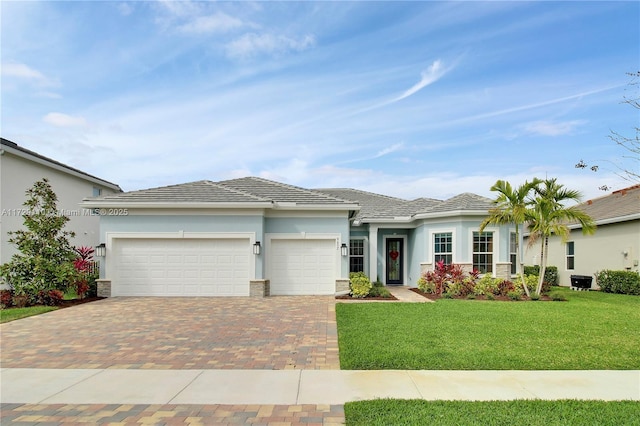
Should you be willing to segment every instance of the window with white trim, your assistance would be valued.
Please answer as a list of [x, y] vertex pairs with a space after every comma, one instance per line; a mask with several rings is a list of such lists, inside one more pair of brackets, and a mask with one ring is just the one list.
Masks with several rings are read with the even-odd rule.
[[575, 246], [573, 241], [571, 241], [566, 243], [566, 269], [569, 270], [574, 270], [575, 264]]
[[481, 273], [493, 273], [493, 232], [473, 232], [473, 268]]
[[434, 250], [433, 248], [434, 256], [434, 263], [437, 263], [441, 261], [445, 264], [451, 264], [453, 260], [453, 251], [452, 242], [453, 240], [451, 232], [445, 232], [441, 233], [433, 233]]
[[510, 235], [510, 245], [509, 243], [510, 251], [511, 273], [511, 275], [516, 275], [518, 272], [518, 257], [516, 239], [516, 232], [511, 232]]
[[364, 272], [364, 239], [351, 239], [350, 242], [350, 249], [349, 247], [350, 255], [349, 259], [350, 265], [350, 272]]

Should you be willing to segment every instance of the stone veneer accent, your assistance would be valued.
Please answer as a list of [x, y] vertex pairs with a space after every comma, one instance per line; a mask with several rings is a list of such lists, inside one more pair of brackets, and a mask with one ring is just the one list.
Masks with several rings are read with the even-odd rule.
[[111, 297], [111, 280], [109, 279], [98, 279], [96, 280], [97, 286], [97, 296], [100, 297]]
[[250, 297], [268, 297], [270, 294], [270, 281], [267, 279], [260, 279], [256, 280], [250, 280]]
[[510, 261], [505, 263], [496, 263], [496, 269], [495, 274], [496, 278], [509, 279], [510, 281], [511, 277], [511, 265]]
[[349, 284], [349, 280], [347, 279], [337, 279], [336, 282], [335, 287], [335, 291], [337, 295], [345, 294], [349, 293], [350, 289]]

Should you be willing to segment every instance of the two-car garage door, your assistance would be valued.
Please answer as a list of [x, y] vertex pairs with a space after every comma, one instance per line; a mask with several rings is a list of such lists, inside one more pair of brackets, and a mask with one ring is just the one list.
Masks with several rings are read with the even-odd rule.
[[[115, 238], [109, 258], [114, 264], [109, 265], [113, 296], [249, 296], [249, 282], [254, 276], [255, 261], [249, 238]], [[336, 270], [339, 266], [336, 239], [273, 239], [264, 254], [266, 276], [270, 281], [270, 294], [275, 295], [329, 295], [335, 292]]]
[[115, 276], [112, 280], [112, 295], [117, 296], [249, 296], [250, 258], [251, 252], [249, 238], [229, 239], [225, 238], [215, 239], [160, 239], [150, 238], [128, 239], [114, 239], [113, 250], [113, 257], [116, 263], [113, 267]]

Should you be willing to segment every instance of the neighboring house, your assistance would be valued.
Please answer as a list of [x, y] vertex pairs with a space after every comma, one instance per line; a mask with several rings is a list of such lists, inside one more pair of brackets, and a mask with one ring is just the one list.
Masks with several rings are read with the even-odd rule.
[[[558, 236], [551, 236], [549, 243], [548, 265], [558, 266], [559, 285], [571, 286], [570, 275], [594, 276], [597, 271], [608, 269], [613, 270], [639, 270], [640, 248], [640, 184], [613, 192], [608, 195], [588, 201], [579, 205], [580, 209], [589, 215], [598, 226], [594, 235], [583, 235], [579, 224], [575, 223], [569, 224], [570, 236], [564, 245]], [[540, 243], [526, 248], [525, 259], [537, 265], [540, 254]], [[594, 279], [592, 286], [596, 287]]]
[[17, 250], [14, 245], [8, 242], [8, 232], [23, 229], [23, 218], [24, 208], [23, 204], [26, 200], [26, 191], [31, 188], [36, 181], [47, 178], [58, 198], [58, 214], [66, 214], [70, 219], [64, 230], [74, 231], [77, 236], [69, 241], [75, 246], [96, 246], [99, 242], [99, 216], [90, 211], [82, 209], [79, 205], [83, 198], [122, 192], [119, 186], [26, 149], [2, 137], [0, 141], [0, 264], [7, 262]]
[[159, 295], [164, 296], [330, 295], [348, 292], [349, 271], [363, 271], [386, 284], [415, 286], [422, 272], [433, 268], [438, 260], [463, 264], [467, 270], [476, 269], [507, 277], [511, 274], [512, 229], [508, 227], [493, 227], [480, 234], [478, 228], [491, 206], [491, 200], [472, 194], [463, 194], [446, 201], [419, 199], [411, 201], [348, 189], [311, 190], [255, 177], [248, 177], [218, 182], [202, 181], [87, 199], [81, 204], [88, 209], [101, 208], [101, 241], [107, 246], [100, 287], [113, 296]]

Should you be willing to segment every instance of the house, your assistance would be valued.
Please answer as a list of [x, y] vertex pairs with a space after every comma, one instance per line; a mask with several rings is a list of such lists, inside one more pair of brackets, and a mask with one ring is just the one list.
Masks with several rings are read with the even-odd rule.
[[513, 230], [508, 227], [493, 227], [480, 234], [477, 229], [491, 206], [491, 200], [472, 194], [462, 194], [445, 201], [429, 199], [406, 200], [350, 189], [307, 189], [255, 177], [247, 177], [218, 182], [202, 181], [84, 199], [83, 208], [101, 210], [100, 236], [106, 250], [99, 286], [103, 295], [120, 296], [200, 296], [330, 295], [348, 292], [349, 271], [362, 271], [388, 285], [415, 286], [422, 272], [433, 268], [437, 261], [461, 263], [468, 270], [477, 269], [507, 278], [512, 272]]
[[[614, 270], [639, 270], [640, 248], [640, 185], [635, 185], [628, 188], [612, 192], [611, 194], [588, 201], [579, 205], [580, 209], [590, 216], [596, 223], [597, 229], [594, 235], [583, 235], [579, 223], [569, 223], [570, 235], [567, 242], [563, 244], [558, 236], [552, 236], [549, 241], [548, 265], [558, 266], [559, 285], [571, 286], [571, 275], [593, 276], [596, 272], [607, 269]], [[525, 258], [535, 264], [539, 263], [540, 243], [526, 247]], [[596, 286], [594, 280], [592, 286]]]
[[91, 211], [81, 209], [79, 205], [83, 198], [90, 196], [98, 196], [122, 192], [119, 186], [34, 152], [6, 139], [2, 138], [0, 144], [0, 264], [8, 262], [16, 251], [16, 247], [8, 242], [8, 232], [23, 229], [24, 203], [26, 199], [25, 193], [37, 181], [47, 177], [58, 198], [58, 214], [66, 214], [70, 219], [64, 230], [74, 231], [76, 235], [70, 242], [75, 246], [96, 246], [99, 242], [99, 217]]

